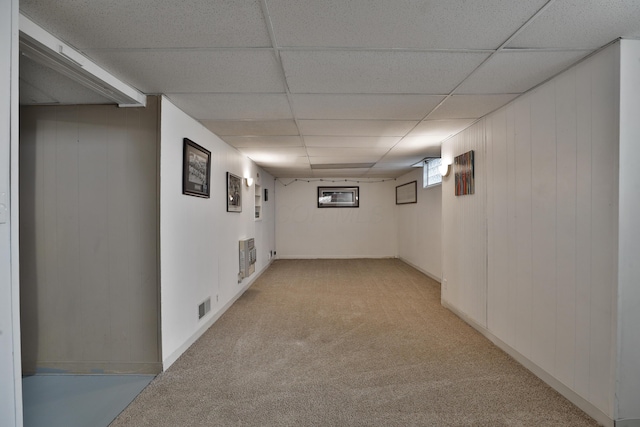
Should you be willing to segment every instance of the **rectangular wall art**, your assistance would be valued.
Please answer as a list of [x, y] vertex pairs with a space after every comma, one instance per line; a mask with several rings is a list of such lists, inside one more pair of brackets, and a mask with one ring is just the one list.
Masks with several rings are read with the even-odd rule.
[[211, 153], [207, 150], [187, 138], [183, 138], [183, 194], [206, 198], [210, 198], [210, 173]]
[[318, 208], [337, 208], [341, 207], [354, 208], [359, 208], [359, 187], [318, 187]]
[[455, 188], [455, 196], [474, 194], [474, 187], [475, 183], [474, 174], [474, 151], [472, 150], [454, 158]]
[[227, 212], [242, 212], [242, 179], [238, 176], [227, 172]]

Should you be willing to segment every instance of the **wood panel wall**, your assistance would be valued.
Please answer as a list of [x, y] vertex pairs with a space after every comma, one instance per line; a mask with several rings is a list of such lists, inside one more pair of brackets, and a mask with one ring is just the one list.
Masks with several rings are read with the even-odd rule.
[[20, 227], [23, 372], [120, 372], [153, 373], [160, 371], [158, 333], [158, 108], [156, 99], [149, 96], [149, 107], [142, 109], [129, 109], [112, 106], [51, 106], [25, 107], [21, 109], [20, 167]]
[[443, 189], [443, 247], [445, 286], [442, 298], [454, 308], [469, 316], [495, 336], [607, 415], [613, 419], [616, 339], [616, 316], [618, 205], [619, 46], [614, 45], [516, 100], [443, 145], [443, 155], [455, 156], [469, 149], [476, 149], [476, 195], [454, 197], [451, 176]]

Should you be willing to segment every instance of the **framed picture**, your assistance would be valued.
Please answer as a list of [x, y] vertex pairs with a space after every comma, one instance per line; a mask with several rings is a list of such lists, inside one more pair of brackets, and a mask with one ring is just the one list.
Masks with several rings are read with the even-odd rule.
[[417, 203], [417, 181], [413, 181], [402, 185], [396, 186], [396, 205]]
[[475, 182], [474, 175], [474, 151], [471, 150], [454, 158], [455, 188], [455, 195], [457, 196], [474, 194], [474, 186]]
[[336, 208], [340, 207], [353, 208], [359, 208], [359, 187], [317, 187], [318, 208]]
[[242, 212], [242, 178], [228, 172], [227, 173], [227, 212]]
[[210, 180], [211, 152], [192, 141], [187, 138], [183, 138], [183, 194], [199, 197], [210, 198]]

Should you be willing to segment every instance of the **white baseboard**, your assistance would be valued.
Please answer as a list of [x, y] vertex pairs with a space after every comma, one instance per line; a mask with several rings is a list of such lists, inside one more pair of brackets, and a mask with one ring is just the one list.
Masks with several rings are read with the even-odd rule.
[[397, 258], [394, 256], [382, 256], [360, 255], [351, 256], [353, 255], [346, 256], [338, 255], [290, 255], [278, 255], [276, 259], [306, 259], [304, 260], [313, 259], [388, 259]]
[[272, 258], [267, 265], [246, 283], [241, 286], [235, 296], [215, 313], [190, 337], [179, 347], [167, 357], [163, 359], [163, 370], [166, 370], [192, 345], [225, 313], [267, 269], [276, 258]]
[[[640, 427], [638, 420], [628, 420], [616, 422], [601, 410], [591, 403], [579, 395], [532, 361], [504, 342], [488, 330], [454, 307], [442, 299], [442, 305], [451, 311], [483, 335], [493, 343], [542, 380], [579, 408], [605, 427]], [[628, 421], [631, 424], [623, 424]]]

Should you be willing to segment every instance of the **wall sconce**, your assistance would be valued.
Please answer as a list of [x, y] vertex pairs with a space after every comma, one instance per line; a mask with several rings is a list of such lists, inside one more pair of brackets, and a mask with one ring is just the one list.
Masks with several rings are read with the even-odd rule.
[[249, 177], [245, 178], [245, 183], [248, 188], [252, 186], [254, 182], [254, 179]]
[[439, 170], [440, 174], [443, 178], [448, 176], [450, 172], [451, 166], [452, 165], [442, 163], [439, 167]]

